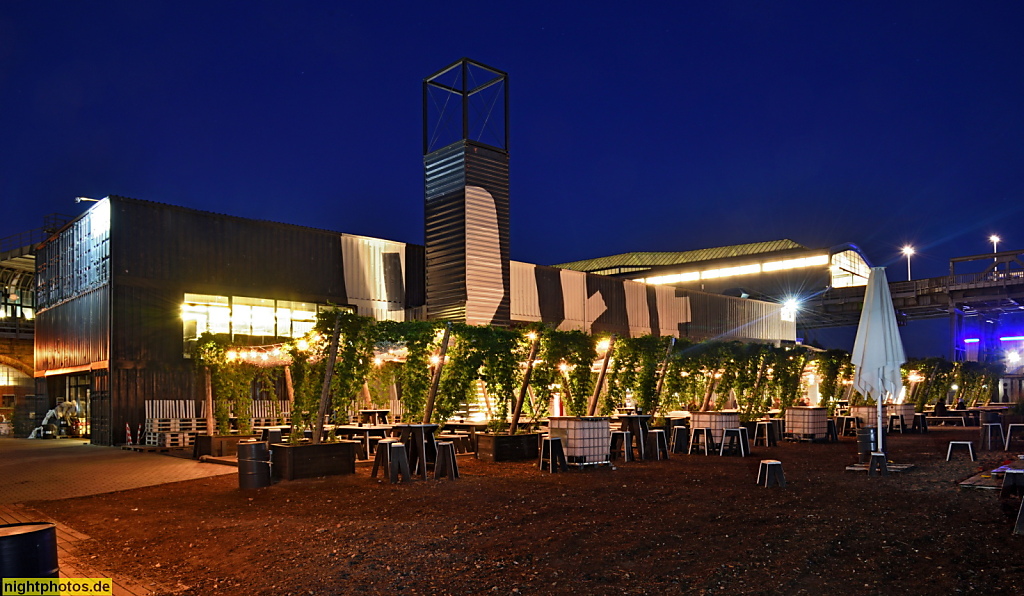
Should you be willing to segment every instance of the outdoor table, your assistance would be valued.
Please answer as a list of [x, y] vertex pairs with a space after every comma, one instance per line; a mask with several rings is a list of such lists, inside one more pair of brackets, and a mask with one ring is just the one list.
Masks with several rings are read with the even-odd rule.
[[360, 423], [377, 425], [378, 424], [388, 424], [388, 415], [390, 414], [390, 410], [386, 409], [365, 409], [363, 410], [359, 410], [359, 419]]
[[361, 441], [364, 446], [367, 459], [373, 452], [370, 441], [374, 437], [379, 439], [386, 438], [393, 427], [390, 425], [339, 425], [334, 428], [336, 435], [341, 435]]
[[400, 441], [407, 446], [410, 469], [414, 475], [420, 475], [423, 479], [427, 479], [427, 464], [436, 458], [436, 446], [433, 433], [437, 430], [439, 425], [435, 424], [402, 424], [391, 427], [400, 432]]
[[449, 420], [442, 426], [442, 431], [468, 431], [472, 445], [473, 451], [477, 452], [477, 440], [476, 433], [486, 430], [487, 422], [454, 421]]
[[629, 431], [632, 435], [632, 439], [636, 441], [638, 455], [639, 459], [646, 459], [645, 445], [648, 429], [648, 421], [653, 417], [650, 415], [620, 415], [613, 417], [620, 422], [620, 430]]

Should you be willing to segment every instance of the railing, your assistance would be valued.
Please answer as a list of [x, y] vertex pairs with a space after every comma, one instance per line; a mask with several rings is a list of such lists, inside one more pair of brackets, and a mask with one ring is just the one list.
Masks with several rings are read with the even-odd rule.
[[44, 227], [38, 228], [3, 238], [0, 238], [0, 253], [10, 251], [29, 246], [36, 245], [44, 241], [57, 230], [64, 226], [67, 222], [73, 220], [72, 216], [60, 214], [51, 214], [44, 217]]

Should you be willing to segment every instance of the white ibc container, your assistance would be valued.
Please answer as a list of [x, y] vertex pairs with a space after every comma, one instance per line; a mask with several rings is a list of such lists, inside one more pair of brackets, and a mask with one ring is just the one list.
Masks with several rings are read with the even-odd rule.
[[827, 432], [827, 409], [820, 407], [795, 406], [787, 409], [785, 415], [785, 427], [787, 433], [803, 437], [808, 435], [812, 438], [824, 437]]
[[691, 423], [691, 429], [703, 428], [707, 428], [711, 429], [715, 441], [720, 443], [724, 435], [724, 430], [728, 428], [739, 428], [739, 412], [732, 412], [712, 411], [710, 412], [692, 412], [690, 417]]

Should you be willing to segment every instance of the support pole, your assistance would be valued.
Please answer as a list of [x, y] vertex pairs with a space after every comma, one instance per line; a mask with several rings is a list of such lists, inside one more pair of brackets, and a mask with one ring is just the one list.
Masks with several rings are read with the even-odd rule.
[[593, 393], [588, 404], [588, 416], [595, 416], [598, 403], [598, 399], [604, 382], [612, 352], [613, 352], [616, 336], [614, 333], [610, 338], [609, 345], [604, 357], [601, 370]]
[[330, 385], [337, 356], [338, 347], [340, 338], [340, 313], [335, 319], [334, 330], [327, 359], [323, 386], [316, 420], [314, 422], [313, 436], [311, 442], [313, 444], [319, 444], [320, 442], [324, 424], [324, 418], [326, 417], [328, 404], [330, 400]]
[[446, 324], [441, 345], [438, 364], [435, 368], [427, 398], [422, 423], [429, 424], [431, 419], [442, 370], [446, 355], [451, 329], [451, 322]]
[[526, 368], [521, 388], [513, 410], [509, 431], [510, 436], [516, 432], [525, 398], [532, 374], [533, 367], [540, 340], [538, 336], [534, 335], [531, 345]]

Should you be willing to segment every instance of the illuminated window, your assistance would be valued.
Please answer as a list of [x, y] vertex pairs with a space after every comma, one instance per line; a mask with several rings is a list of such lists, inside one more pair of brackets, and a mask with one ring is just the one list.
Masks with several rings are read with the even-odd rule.
[[298, 302], [248, 297], [233, 297], [186, 293], [181, 308], [181, 316], [183, 323], [183, 335], [187, 355], [190, 345], [204, 333], [226, 334], [232, 337], [239, 336], [274, 338], [302, 337], [314, 328], [320, 307], [313, 303]]
[[861, 255], [851, 249], [832, 255], [830, 267], [833, 288], [846, 287], [865, 286], [870, 272], [870, 268]]

